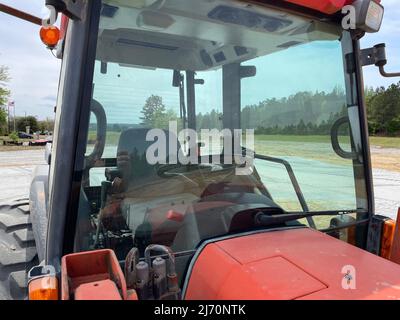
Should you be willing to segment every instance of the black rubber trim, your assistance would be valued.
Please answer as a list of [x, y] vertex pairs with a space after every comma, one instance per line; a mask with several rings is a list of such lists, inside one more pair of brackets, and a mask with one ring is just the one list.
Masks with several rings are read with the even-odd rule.
[[356, 226], [360, 226], [364, 225], [369, 224], [370, 220], [371, 219], [365, 219], [363, 220], [357, 220], [354, 222], [346, 224], [347, 225], [332, 228], [320, 229], [317, 230], [324, 233], [345, 229]]
[[[357, 85], [359, 105], [360, 125], [361, 135], [363, 147], [363, 155], [366, 184], [368, 200], [368, 209], [371, 218], [374, 213], [375, 215], [374, 200], [374, 196], [373, 181], [371, 160], [368, 127], [366, 109], [366, 104], [364, 88], [364, 84], [362, 67], [359, 60], [355, 58], [356, 62], [356, 69]], [[354, 55], [359, 57], [360, 51], [360, 44], [359, 40], [354, 40], [353, 45], [354, 51]]]
[[[359, 105], [360, 129], [363, 148], [363, 154], [364, 176], [366, 185], [368, 206], [368, 217], [370, 221], [375, 213], [374, 191], [371, 158], [370, 152], [369, 137], [366, 106], [362, 66], [359, 59], [355, 59], [356, 73], [356, 82]], [[363, 249], [366, 249], [369, 225], [365, 226], [357, 226], [357, 246]], [[357, 58], [360, 54], [360, 41], [357, 39], [353, 41], [354, 54]], [[360, 220], [366, 218], [363, 214], [358, 214], [356, 219]]]
[[65, 252], [71, 252], [74, 244], [74, 235], [80, 188], [80, 175], [75, 173], [77, 165], [76, 161], [77, 145], [85, 143], [87, 136], [82, 137], [79, 127], [81, 121], [83, 109], [90, 112], [87, 102], [91, 100], [91, 87], [95, 54], [98, 23], [101, 5], [101, 1], [82, 2], [85, 8], [82, 14], [82, 20], [70, 21], [65, 44], [66, 54], [64, 55], [59, 86], [59, 103], [56, 117], [59, 122], [56, 126], [57, 142], [53, 146], [53, 152], [50, 178], [51, 192], [49, 196], [49, 220], [47, 233], [46, 264], [52, 265], [59, 271], [61, 259]]

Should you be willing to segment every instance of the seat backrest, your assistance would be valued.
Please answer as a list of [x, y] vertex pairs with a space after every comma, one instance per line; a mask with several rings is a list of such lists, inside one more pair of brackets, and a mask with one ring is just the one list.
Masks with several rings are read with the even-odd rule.
[[[156, 142], [152, 141], [146, 141], [146, 136], [150, 129], [151, 128], [131, 128], [122, 132], [120, 136], [117, 152], [117, 155], [124, 153], [129, 155], [130, 161], [130, 178], [138, 177], [151, 176], [155, 173], [154, 165], [149, 164], [146, 157], [147, 149]], [[177, 155], [180, 151], [180, 144], [175, 134], [167, 130], [163, 130], [166, 137], [166, 155], [170, 157], [172, 149], [170, 151], [169, 140], [171, 135], [174, 135], [177, 142]]]

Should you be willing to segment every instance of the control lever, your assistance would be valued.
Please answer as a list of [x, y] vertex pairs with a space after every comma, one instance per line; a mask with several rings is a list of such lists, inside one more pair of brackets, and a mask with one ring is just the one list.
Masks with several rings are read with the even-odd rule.
[[128, 253], [125, 260], [124, 273], [127, 286], [128, 289], [136, 289], [136, 281], [137, 277], [136, 270], [136, 265], [138, 264], [139, 260], [139, 250], [135, 247], [133, 247]]
[[[140, 261], [138, 248], [134, 247], [128, 253], [125, 260], [125, 278], [128, 289], [135, 289], [139, 300], [179, 300], [181, 297], [181, 291], [178, 284], [178, 279], [175, 267], [175, 255], [169, 247], [162, 245], [152, 244], [147, 246], [144, 253], [144, 260]], [[155, 251], [162, 254], [152, 259], [151, 252]]]
[[[155, 283], [154, 292], [159, 295], [159, 299], [173, 299], [177, 300], [180, 299], [180, 288], [179, 288], [175, 265], [175, 256], [173, 252], [169, 247], [162, 245], [154, 244], [150, 244], [145, 250], [145, 261], [150, 267], [151, 263], [151, 259], [150, 252], [155, 251], [162, 252], [168, 256], [166, 263], [166, 277], [167, 283], [166, 292], [161, 292], [157, 290], [162, 289], [161, 279], [157, 279], [154, 283], [154, 268], [152, 268], [153, 284]], [[156, 265], [158, 267], [160, 261], [158, 261]], [[157, 274], [155, 275], [158, 277], [161, 275]], [[161, 266], [160, 268], [158, 271], [161, 271]]]

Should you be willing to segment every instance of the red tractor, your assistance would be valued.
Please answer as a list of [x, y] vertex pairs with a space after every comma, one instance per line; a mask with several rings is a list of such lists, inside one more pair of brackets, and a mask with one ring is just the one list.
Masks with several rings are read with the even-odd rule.
[[[0, 208], [0, 226], [5, 245], [0, 247], [0, 272], [10, 272], [9, 283], [2, 282], [12, 298], [47, 299], [137, 299], [141, 300], [188, 299], [400, 299], [400, 230], [393, 220], [375, 214], [362, 67], [376, 64], [383, 76], [399, 76], [385, 72], [385, 44], [360, 50], [360, 39], [368, 33], [380, 31], [384, 8], [375, 0], [265, 0], [261, 1], [195, 0], [116, 0], [90, 1], [46, 0], [52, 13], [41, 32], [42, 39], [62, 61], [52, 148], [48, 143], [46, 154], [48, 165], [37, 168], [28, 202], [17, 202]], [[51, 25], [60, 13], [62, 18], [60, 31]], [[7, 250], [18, 239], [16, 251]]]

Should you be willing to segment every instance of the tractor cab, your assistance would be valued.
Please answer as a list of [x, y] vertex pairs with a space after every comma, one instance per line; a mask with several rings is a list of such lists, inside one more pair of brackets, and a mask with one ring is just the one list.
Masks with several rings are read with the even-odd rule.
[[[338, 239], [363, 249], [367, 248], [368, 232], [374, 210], [359, 44], [363, 31], [342, 28], [340, 10], [345, 1], [323, 1], [326, 5], [319, 4], [300, 6], [302, 1], [152, 0], [105, 0], [89, 2], [66, 1], [63, 11], [70, 18], [57, 52], [63, 58], [50, 175], [49, 220], [45, 261], [63, 275], [74, 264], [73, 259], [98, 252], [108, 252], [124, 270], [127, 289], [136, 289], [139, 299], [161, 299], [185, 297], [202, 298], [189, 276], [209, 294], [212, 290], [201, 283], [219, 262], [229, 264], [223, 256], [241, 252], [251, 256], [251, 248], [267, 248], [280, 259], [268, 262], [267, 270], [290, 269], [295, 279], [307, 276], [290, 261], [290, 243], [300, 245], [307, 241], [324, 246], [339, 250]], [[209, 253], [214, 259], [201, 260], [201, 252], [211, 251], [209, 245], [226, 239], [234, 246]], [[84, 297], [87, 292], [78, 281], [65, 297]], [[304, 278], [305, 283], [324, 291], [324, 282]], [[298, 293], [283, 298], [295, 298], [308, 292]], [[255, 234], [259, 241], [244, 241]], [[278, 244], [269, 234], [283, 242]], [[261, 293], [260, 298], [272, 297]]]

